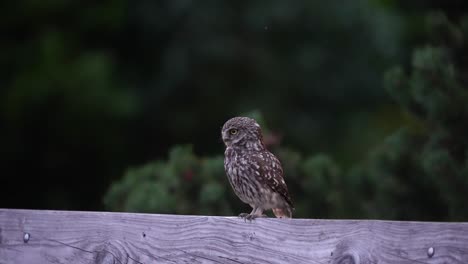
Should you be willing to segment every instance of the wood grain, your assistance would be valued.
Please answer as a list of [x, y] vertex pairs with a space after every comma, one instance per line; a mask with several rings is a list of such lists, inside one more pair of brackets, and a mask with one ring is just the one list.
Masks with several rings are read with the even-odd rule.
[[[260, 219], [250, 222], [233, 217], [168, 215], [97, 212], [54, 211], [0, 209], [0, 263], [174, 263], [314, 263], [319, 264], [342, 263], [468, 263], [468, 223], [443, 223], [360, 220], [271, 219]], [[25, 232], [31, 235], [27, 243], [23, 240]], [[427, 252], [431, 246], [434, 250], [434, 254], [431, 258]]]

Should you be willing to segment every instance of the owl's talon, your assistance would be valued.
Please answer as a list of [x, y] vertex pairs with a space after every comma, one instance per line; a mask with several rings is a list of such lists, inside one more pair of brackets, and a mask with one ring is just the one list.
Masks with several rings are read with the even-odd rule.
[[245, 223], [249, 215], [248, 213], [242, 213], [238, 215], [240, 216], [239, 217], [243, 219], [244, 219], [244, 221]]
[[244, 214], [238, 215], [243, 218], [245, 219], [243, 220], [247, 220], [251, 221], [256, 219], [257, 218], [265, 218], [268, 216], [263, 214], [262, 215], [250, 214], [242, 213]]
[[247, 220], [251, 221], [260, 216], [252, 214], [245, 213], [241, 213], [240, 215], [239, 213], [239, 217], [244, 219], [244, 221], [248, 221]]
[[242, 213], [238, 215], [240, 216], [238, 217], [243, 218], [245, 218], [250, 214], [246, 213]]

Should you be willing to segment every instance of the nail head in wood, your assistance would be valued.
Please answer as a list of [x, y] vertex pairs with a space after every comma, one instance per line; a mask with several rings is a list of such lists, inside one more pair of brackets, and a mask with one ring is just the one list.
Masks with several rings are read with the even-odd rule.
[[428, 248], [427, 254], [429, 258], [432, 258], [434, 256], [435, 250], [433, 247], [429, 247], [431, 248]]
[[28, 242], [30, 238], [30, 234], [28, 233], [24, 233], [23, 238], [24, 243], [28, 243]]

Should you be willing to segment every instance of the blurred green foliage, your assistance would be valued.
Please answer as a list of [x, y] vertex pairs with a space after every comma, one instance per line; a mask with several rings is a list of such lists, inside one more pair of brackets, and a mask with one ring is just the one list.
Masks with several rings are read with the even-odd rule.
[[[443, 161], [443, 166], [432, 171], [454, 172], [455, 181], [462, 182], [464, 170], [451, 157], [465, 151], [465, 143], [455, 144], [464, 132], [463, 118], [464, 86], [465, 57], [466, 21], [458, 25], [458, 20], [468, 5], [463, 0], [439, 1], [368, 0], [348, 1], [254, 1], [120, 0], [104, 0], [99, 2], [47, 1], [5, 1], [1, 4], [0, 79], [0, 164], [2, 183], [7, 191], [0, 193], [0, 207], [100, 210], [105, 209], [137, 211], [220, 214], [228, 215], [247, 210], [233, 195], [220, 167], [223, 149], [219, 133], [220, 126], [230, 117], [251, 112], [267, 129], [267, 143], [283, 160], [289, 184], [298, 208], [297, 217], [367, 217], [453, 219], [461, 216], [441, 209], [447, 201], [460, 204], [462, 188], [450, 193], [452, 185], [445, 186], [444, 199], [430, 198], [435, 208], [419, 206], [428, 199], [426, 191], [441, 192], [438, 186], [419, 184], [436, 161]], [[423, 15], [432, 8], [444, 10], [449, 20], [438, 14], [429, 20], [431, 31], [426, 31]], [[376, 149], [365, 162], [361, 162], [368, 152], [402, 126], [407, 126]], [[404, 66], [389, 73], [385, 84], [390, 95], [385, 94], [383, 72], [396, 63]], [[384, 178], [396, 163], [401, 165], [399, 178]], [[413, 64], [406, 62], [413, 46], [421, 47], [415, 51]], [[388, 204], [396, 207], [383, 212], [379, 207]], [[392, 142], [407, 142], [408, 146], [395, 146]], [[405, 205], [413, 213], [401, 213]], [[428, 72], [437, 78], [428, 82]], [[447, 206], [447, 210], [456, 211], [458, 207]], [[414, 155], [424, 153], [424, 161]], [[424, 45], [428, 34], [431, 44]]]
[[[402, 19], [394, 12], [377, 3], [362, 0], [345, 3], [337, 0], [322, 2], [301, 0], [293, 2], [256, 0], [246, 2], [166, 0], [105, 0], [91, 3], [64, 1], [8, 1], [2, 4], [2, 17], [0, 25], [4, 38], [0, 43], [0, 139], [3, 176], [8, 186], [17, 186], [25, 178], [30, 180], [24, 191], [38, 197], [32, 201], [24, 198], [17, 192], [0, 198], [12, 207], [76, 209], [103, 209], [102, 196], [112, 181], [120, 178], [126, 169], [164, 156], [173, 145], [191, 143], [196, 154], [207, 156], [223, 153], [218, 128], [230, 117], [256, 109], [261, 112], [274, 131], [302, 153], [313, 151], [334, 153], [340, 161], [349, 165], [401, 122], [401, 115], [386, 97], [381, 87], [381, 73], [399, 58]], [[361, 131], [372, 131], [362, 138]], [[380, 121], [383, 114], [386, 122]]]
[[105, 198], [105, 204], [114, 210], [126, 211], [192, 214], [232, 214], [232, 197], [227, 195], [230, 187], [226, 182], [224, 176], [223, 160], [221, 156], [210, 158], [200, 158], [195, 156], [191, 146], [175, 146], [171, 150], [167, 161], [159, 160], [137, 168], [129, 169], [123, 179], [112, 186]]
[[375, 216], [400, 219], [455, 220], [467, 220], [468, 215], [464, 208], [466, 193], [468, 189], [468, 82], [466, 76], [468, 48], [468, 17], [464, 17], [455, 24], [438, 12], [427, 17], [428, 30], [432, 38], [430, 43], [414, 51], [411, 66], [407, 74], [400, 66], [391, 70], [386, 75], [387, 91], [419, 122], [419, 126], [402, 129], [389, 137], [387, 141], [373, 153], [363, 171], [367, 178], [374, 179], [375, 199], [370, 207]]
[[[296, 217], [334, 218], [355, 217], [412, 220], [467, 220], [468, 215], [464, 209], [466, 193], [468, 189], [468, 100], [467, 79], [464, 73], [468, 48], [468, 18], [463, 18], [460, 25], [451, 23], [444, 15], [439, 13], [428, 16], [428, 28], [432, 36], [438, 36], [431, 43], [414, 50], [412, 64], [407, 73], [400, 67], [389, 70], [386, 76], [386, 86], [389, 93], [405, 109], [414, 121], [409, 126], [398, 129], [370, 153], [368, 159], [345, 171], [326, 154], [317, 154], [303, 157], [299, 152], [279, 146], [273, 142], [271, 147], [282, 162], [289, 187], [296, 205]], [[123, 180], [113, 185], [106, 197], [107, 208], [115, 210], [143, 211], [188, 214], [193, 213], [231, 215], [248, 211], [248, 206], [238, 208], [242, 203], [233, 195], [223, 170], [222, 158], [218, 156], [211, 158], [197, 158], [189, 147], [178, 146], [171, 149], [168, 162], [158, 161], [138, 169], [129, 170]], [[265, 139], [273, 136], [267, 127]], [[255, 111], [255, 117], [263, 122], [263, 118]]]

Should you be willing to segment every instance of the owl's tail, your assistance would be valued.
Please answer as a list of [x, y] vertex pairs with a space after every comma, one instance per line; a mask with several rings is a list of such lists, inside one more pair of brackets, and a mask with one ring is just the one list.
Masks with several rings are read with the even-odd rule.
[[292, 209], [290, 208], [272, 208], [272, 210], [274, 214], [277, 218], [292, 218]]

